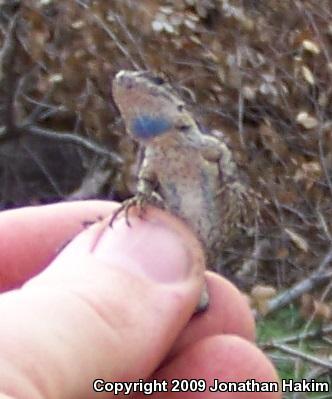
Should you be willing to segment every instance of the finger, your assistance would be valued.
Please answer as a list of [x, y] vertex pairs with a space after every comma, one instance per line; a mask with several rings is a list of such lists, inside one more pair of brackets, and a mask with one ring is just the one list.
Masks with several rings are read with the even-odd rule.
[[71, 397], [101, 397], [92, 391], [93, 379], [100, 378], [104, 380], [129, 381], [149, 376], [165, 356], [179, 333], [187, 323], [199, 299], [204, 280], [204, 256], [198, 240], [176, 219], [157, 209], [148, 209], [144, 220], [130, 214], [131, 228], [127, 226], [124, 218], [117, 220], [112, 229], [108, 225], [108, 221], [96, 224], [83, 232], [68, 245], [48, 268], [27, 283], [20, 289], [2, 295], [0, 302], [0, 318], [3, 327], [0, 331], [0, 386], [5, 394], [20, 397], [66, 398]]
[[206, 272], [206, 278], [210, 299], [207, 311], [195, 315], [190, 321], [177, 340], [169, 356], [171, 357], [182, 351], [185, 346], [190, 345], [208, 336], [223, 334], [231, 334], [240, 336], [252, 342], [255, 340], [255, 323], [253, 315], [245, 296], [230, 282], [221, 276], [211, 272]]
[[84, 228], [87, 222], [94, 222], [108, 216], [119, 205], [108, 201], [79, 201], [77, 202], [65, 203], [43, 206], [29, 207], [2, 212], [0, 218], [0, 292], [21, 286], [26, 281], [46, 267], [68, 241]]
[[[263, 383], [275, 383], [278, 390], [278, 377], [272, 364], [260, 350], [251, 343], [239, 337], [227, 335], [206, 338], [187, 348], [177, 357], [151, 377], [159, 381], [168, 380], [168, 392], [155, 393], [150, 397], [154, 399], [161, 398], [169, 398], [171, 394], [173, 398], [204, 398], [237, 399], [281, 399], [281, 392], [257, 392], [259, 387], [263, 387]], [[170, 383], [175, 380], [185, 380], [183, 387], [187, 387], [186, 380], [199, 380], [200, 386], [204, 388], [202, 392], [195, 392], [195, 381], [192, 386], [193, 390], [184, 391], [183, 389], [177, 392], [171, 392], [171, 388], [178, 385]], [[242, 391], [231, 392], [231, 386], [227, 383], [246, 383], [247, 380], [257, 382], [257, 386], [249, 384], [242, 386]], [[135, 395], [135, 399], [142, 398], [143, 394]], [[241, 385], [237, 384], [238, 390]]]

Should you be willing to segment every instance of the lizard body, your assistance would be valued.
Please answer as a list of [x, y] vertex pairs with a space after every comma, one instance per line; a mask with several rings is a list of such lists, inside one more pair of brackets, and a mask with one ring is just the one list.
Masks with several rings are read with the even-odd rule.
[[246, 187], [240, 182], [236, 166], [230, 150], [224, 142], [203, 133], [183, 102], [170, 86], [160, 78], [146, 72], [120, 71], [113, 80], [113, 97], [125, 123], [127, 132], [145, 148], [144, 159], [140, 169], [136, 196], [150, 200], [156, 192], [170, 211], [185, 220], [199, 236], [204, 245], [209, 269], [216, 269], [222, 246], [246, 214], [248, 198]]

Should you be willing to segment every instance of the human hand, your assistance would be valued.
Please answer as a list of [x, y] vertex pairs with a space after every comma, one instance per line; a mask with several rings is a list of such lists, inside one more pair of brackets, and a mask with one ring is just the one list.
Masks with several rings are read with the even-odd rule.
[[[108, 217], [118, 205], [104, 201], [87, 201], [28, 208], [4, 212], [0, 216], [0, 288], [3, 293], [0, 298], [0, 398], [88, 398], [113, 396], [113, 393], [98, 393], [93, 391], [93, 381], [98, 379], [108, 382], [151, 380], [168, 381], [168, 393], [154, 393], [153, 397], [255, 398], [274, 399], [281, 398], [280, 393], [181, 392], [171, 392], [171, 379], [190, 379], [205, 380], [207, 386], [213, 386], [215, 378], [225, 382], [252, 379], [263, 382], [277, 382], [276, 373], [268, 360], [251, 342], [254, 338], [254, 325], [250, 310], [244, 298], [228, 281], [212, 273], [206, 273], [211, 300], [209, 310], [191, 318], [199, 298], [203, 283], [203, 258], [201, 248], [195, 237], [175, 218], [157, 209], [149, 209], [146, 220], [130, 217], [132, 227], [128, 227], [123, 218], [116, 221], [111, 229], [106, 221], [102, 221], [85, 230], [75, 238], [57, 255], [58, 250], [81, 230], [84, 223]], [[20, 290], [12, 290], [24, 283]]]

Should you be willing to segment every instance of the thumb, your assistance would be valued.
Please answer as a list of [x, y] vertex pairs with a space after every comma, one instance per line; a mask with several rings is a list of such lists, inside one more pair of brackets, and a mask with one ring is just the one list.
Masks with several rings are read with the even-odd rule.
[[199, 243], [181, 222], [157, 209], [149, 208], [143, 221], [134, 214], [130, 216], [131, 228], [122, 217], [110, 228], [107, 221], [96, 224], [76, 237], [44, 272], [27, 283], [22, 289], [3, 294], [0, 300], [0, 316], [3, 327], [0, 332], [0, 371], [0, 392], [17, 397], [67, 398], [72, 397], [100, 397], [100, 393], [93, 392], [93, 381], [97, 379], [108, 381], [129, 381], [147, 377], [156, 369], [191, 316], [198, 301], [203, 282], [203, 254]]

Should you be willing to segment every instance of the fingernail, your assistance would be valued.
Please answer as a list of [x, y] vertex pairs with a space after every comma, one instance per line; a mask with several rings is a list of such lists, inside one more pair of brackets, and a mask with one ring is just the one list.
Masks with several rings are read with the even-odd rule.
[[[134, 216], [129, 217], [130, 225], [129, 227], [124, 217], [118, 220], [110, 227], [106, 227], [99, 239], [93, 251], [94, 255], [100, 260], [109, 262], [112, 266], [127, 269], [132, 272], [142, 274], [155, 281], [166, 283], [170, 283], [186, 279], [190, 273], [193, 260], [192, 251], [180, 230], [186, 230], [179, 221], [168, 223], [162, 218], [154, 216], [149, 212], [150, 215], [144, 219]], [[176, 218], [167, 217], [172, 220]]]

